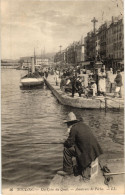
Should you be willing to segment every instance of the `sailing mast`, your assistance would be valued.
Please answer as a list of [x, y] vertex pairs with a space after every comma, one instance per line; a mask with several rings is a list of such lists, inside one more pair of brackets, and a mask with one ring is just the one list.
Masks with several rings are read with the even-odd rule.
[[36, 65], [36, 58], [35, 51], [35, 47], [34, 49], [34, 65]]
[[41, 67], [42, 65], [42, 48], [41, 50]]
[[35, 71], [35, 64], [36, 62], [35, 57], [36, 59], [35, 54], [35, 47], [34, 49], [34, 57], [31, 57], [31, 61], [32, 69], [32, 73], [36, 72]]

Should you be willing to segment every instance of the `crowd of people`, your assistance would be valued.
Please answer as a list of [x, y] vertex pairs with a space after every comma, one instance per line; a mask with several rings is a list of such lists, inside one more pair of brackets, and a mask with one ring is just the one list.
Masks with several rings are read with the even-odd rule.
[[[99, 69], [95, 69], [93, 72], [91, 70], [87, 75], [85, 71], [83, 74], [80, 74], [79, 69], [64, 69], [62, 72], [60, 86], [61, 90], [65, 92], [69, 92], [73, 95], [71, 96], [74, 97], [74, 93], [78, 93], [80, 98], [83, 93], [83, 96], [90, 97], [101, 96], [105, 96], [106, 94], [107, 81], [109, 80], [109, 77], [105, 69], [105, 66], [103, 66]], [[116, 87], [114, 93], [114, 97], [122, 97], [121, 91], [122, 81], [122, 77], [120, 73], [120, 70], [118, 70], [117, 73], [117, 75], [114, 81]], [[56, 81], [56, 84], [58, 84], [58, 78]], [[57, 73], [57, 74], [59, 78], [59, 73]]]
[[[74, 67], [70, 68], [61, 69], [57, 68], [46, 68], [42, 69], [39, 73], [47, 79], [49, 74], [54, 75], [54, 77], [56, 85], [60, 85], [60, 89], [65, 92], [67, 93], [67, 92], [71, 93], [71, 96], [74, 97], [75, 93], [78, 93], [79, 97], [83, 96], [84, 97], [93, 97], [93, 98], [97, 96], [105, 96], [107, 91], [107, 80], [109, 83], [110, 77], [106, 71], [105, 68], [104, 64], [101, 68], [96, 68], [93, 70], [89, 70], [89, 72], [86, 72], [86, 69], [80, 69], [80, 67], [78, 65], [75, 69]], [[115, 85], [114, 97], [122, 97], [121, 88], [123, 84], [122, 81], [122, 77], [120, 73], [120, 70], [117, 70], [117, 75], [113, 82]], [[111, 69], [110, 73], [113, 74]], [[112, 82], [111, 85], [112, 87]], [[81, 73], [82, 71], [82, 75]]]

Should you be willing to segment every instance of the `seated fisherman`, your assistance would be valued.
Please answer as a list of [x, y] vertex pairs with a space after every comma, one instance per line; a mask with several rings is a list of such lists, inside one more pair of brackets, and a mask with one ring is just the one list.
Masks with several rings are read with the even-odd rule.
[[69, 132], [70, 130], [68, 139], [64, 142], [63, 162], [63, 171], [58, 171], [58, 174], [65, 176], [65, 175], [69, 175], [73, 174], [73, 166], [72, 157], [76, 157], [77, 162], [80, 173], [83, 177], [83, 178], [90, 179], [90, 166], [92, 162], [93, 161], [99, 156], [103, 153], [103, 152], [98, 142], [88, 126], [82, 121], [78, 120], [73, 112], [70, 112], [68, 115], [68, 120], [64, 123], [67, 123], [68, 128]]

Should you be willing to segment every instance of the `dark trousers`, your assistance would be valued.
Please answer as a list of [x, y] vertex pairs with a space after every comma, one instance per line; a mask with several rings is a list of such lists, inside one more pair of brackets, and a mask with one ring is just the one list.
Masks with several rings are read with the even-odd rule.
[[76, 152], [74, 146], [73, 146], [69, 148], [64, 147], [63, 156], [63, 171], [70, 173], [73, 173], [73, 166], [72, 157], [76, 157]]
[[76, 171], [78, 174], [79, 176], [79, 173], [82, 173], [82, 176], [87, 179], [91, 178], [90, 177], [90, 173], [91, 167], [89, 166], [83, 169], [81, 165], [80, 165], [78, 160], [77, 158], [76, 151], [74, 146], [73, 146], [69, 148], [64, 147], [63, 156], [63, 171], [64, 171], [70, 174], [74, 173], [73, 164], [72, 157], [76, 157], [77, 166], [77, 170]]
[[72, 97], [74, 97], [75, 89], [74, 85], [73, 87], [72, 85]]

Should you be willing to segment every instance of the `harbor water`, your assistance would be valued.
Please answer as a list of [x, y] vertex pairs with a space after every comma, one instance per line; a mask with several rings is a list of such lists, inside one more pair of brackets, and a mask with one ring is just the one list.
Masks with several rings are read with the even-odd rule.
[[67, 118], [67, 114], [71, 111], [75, 113], [77, 117], [82, 117], [85, 123], [89, 125], [100, 144], [105, 154], [108, 154], [114, 158], [123, 158], [124, 152], [124, 111], [114, 110], [107, 110], [107, 112], [98, 109], [92, 110], [79, 109], [61, 105], [52, 94], [50, 90], [45, 86], [40, 89], [26, 90], [20, 89], [20, 78], [26, 74], [26, 71], [22, 71], [13, 69], [2, 69], [1, 72], [2, 78], [1, 101], [2, 107], [1, 111], [2, 117], [1, 121], [2, 125], [2, 178], [3, 186], [35, 186], [39, 187], [48, 186], [51, 180], [58, 170], [61, 170], [62, 166], [63, 152], [63, 144], [50, 144], [54, 142], [59, 143], [66, 139], [68, 135], [66, 125], [63, 121]]

